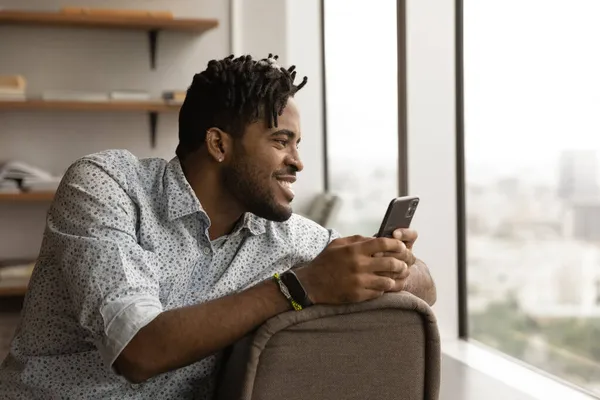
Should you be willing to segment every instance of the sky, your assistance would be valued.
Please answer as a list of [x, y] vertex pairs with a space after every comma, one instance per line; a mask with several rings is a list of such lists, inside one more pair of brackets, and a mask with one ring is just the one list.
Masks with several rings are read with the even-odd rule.
[[327, 95], [328, 149], [330, 158], [340, 158], [360, 154], [362, 159], [372, 161], [391, 160], [391, 165], [395, 167], [397, 156], [398, 109], [397, 92], [397, 56], [396, 1], [342, 0], [344, 1], [325, 1], [325, 47]]
[[491, 170], [511, 172], [526, 170], [538, 172], [541, 178], [551, 178], [560, 152], [569, 149], [600, 149], [600, 53], [598, 44], [600, 40], [600, 2], [596, 0], [571, 0], [567, 1], [547, 0], [464, 0], [465, 136], [468, 170], [474, 170], [476, 165], [485, 165]]
[[[565, 149], [600, 149], [600, 0], [464, 0], [465, 135], [468, 179], [486, 178], [491, 175], [525, 175], [547, 182], [555, 181], [558, 156]], [[360, 153], [364, 160], [395, 160], [397, 152], [396, 9], [395, 1], [346, 0], [325, 2], [329, 154], [332, 159]]]

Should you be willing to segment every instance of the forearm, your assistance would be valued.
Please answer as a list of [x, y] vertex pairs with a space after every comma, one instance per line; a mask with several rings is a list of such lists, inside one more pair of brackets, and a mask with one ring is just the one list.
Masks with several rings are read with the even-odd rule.
[[273, 316], [290, 309], [290, 305], [280, 292], [276, 283], [268, 280], [243, 292], [202, 304], [170, 310], [162, 313], [149, 324], [140, 330], [121, 354], [115, 363], [118, 371], [131, 381], [141, 382], [159, 374], [186, 366], [198, 361], [232, 344]]
[[417, 259], [415, 263], [411, 268], [411, 271], [405, 285], [404, 290], [409, 292], [427, 302], [430, 306], [435, 303], [437, 297], [435, 284], [431, 276], [428, 268], [423, 261]]

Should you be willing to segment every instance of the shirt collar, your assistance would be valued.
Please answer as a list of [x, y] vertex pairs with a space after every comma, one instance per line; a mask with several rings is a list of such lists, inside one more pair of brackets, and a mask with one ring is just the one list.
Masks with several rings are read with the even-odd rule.
[[[174, 220], [197, 212], [201, 212], [209, 224], [210, 221], [199, 200], [191, 187], [184, 174], [179, 159], [175, 156], [167, 165], [164, 181], [167, 197], [167, 211], [169, 220]], [[254, 235], [258, 235], [265, 232], [265, 220], [251, 213], [246, 212], [231, 234], [238, 234], [242, 229], [246, 228]]]
[[265, 232], [265, 220], [251, 213], [246, 212], [240, 221], [232, 231], [232, 235], [238, 234], [241, 230], [245, 228], [249, 230], [253, 235], [259, 235]]
[[167, 198], [167, 214], [169, 220], [174, 220], [203, 210], [199, 201], [193, 190], [189, 184], [183, 172], [179, 159], [175, 157], [168, 163], [164, 178], [164, 182]]

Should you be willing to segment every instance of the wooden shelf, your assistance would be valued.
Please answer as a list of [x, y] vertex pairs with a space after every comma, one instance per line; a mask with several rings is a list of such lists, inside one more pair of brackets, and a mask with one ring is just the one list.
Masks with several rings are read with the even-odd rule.
[[121, 111], [130, 112], [134, 111], [149, 112], [178, 112], [180, 105], [173, 105], [160, 101], [115, 101], [97, 102], [75, 101], [63, 101], [27, 100], [25, 101], [0, 101], [0, 111], [5, 110], [41, 110], [64, 111]]
[[0, 297], [14, 297], [23, 296], [26, 294], [28, 287], [28, 282], [24, 282], [20, 285], [10, 286], [4, 286], [0, 285]]
[[54, 197], [55, 192], [33, 192], [29, 193], [0, 193], [0, 203], [7, 202], [51, 202]]
[[142, 30], [147, 32], [149, 44], [151, 68], [155, 70], [158, 32], [166, 30], [171, 31], [189, 32], [199, 34], [217, 27], [220, 22], [216, 19], [190, 19], [170, 18], [154, 16], [146, 16], [142, 17], [125, 15], [85, 14], [77, 14], [54, 12], [39, 12], [0, 10], [0, 25], [20, 25], [74, 28], [113, 29]]
[[[25, 295], [28, 287], [31, 275], [28, 272], [25, 276], [0, 279], [0, 297], [17, 297]], [[35, 261], [29, 260], [14, 260], [0, 259], [0, 268], [15, 266], [21, 266], [32, 270]]]
[[158, 121], [158, 113], [163, 113], [178, 112], [181, 106], [180, 104], [171, 104], [161, 101], [113, 101], [97, 102], [75, 101], [54, 101], [37, 100], [15, 101], [0, 101], [0, 112], [5, 111], [63, 111], [118, 112], [147, 112], [149, 119], [149, 128], [151, 147], [155, 149], [156, 143], [156, 132]]
[[56, 12], [38, 12], [16, 11], [5, 10], [0, 12], [0, 24], [27, 25], [34, 25], [64, 27], [74, 27], [112, 29], [121, 29], [154, 31], [163, 30], [193, 32], [200, 33], [217, 27], [219, 23], [217, 19], [188, 19], [152, 17], [139, 17], [112, 15], [78, 14], [72, 14]]

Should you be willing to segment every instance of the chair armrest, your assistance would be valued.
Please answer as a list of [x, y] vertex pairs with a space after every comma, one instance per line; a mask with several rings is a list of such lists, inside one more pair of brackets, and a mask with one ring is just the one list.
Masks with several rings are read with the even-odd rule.
[[364, 398], [391, 399], [418, 399], [434, 400], [438, 398], [440, 379], [440, 339], [435, 316], [426, 302], [407, 292], [386, 294], [375, 300], [361, 303], [335, 306], [314, 306], [300, 312], [290, 311], [270, 319], [257, 330], [240, 341], [230, 349], [220, 372], [216, 399], [242, 400], [290, 399]]

